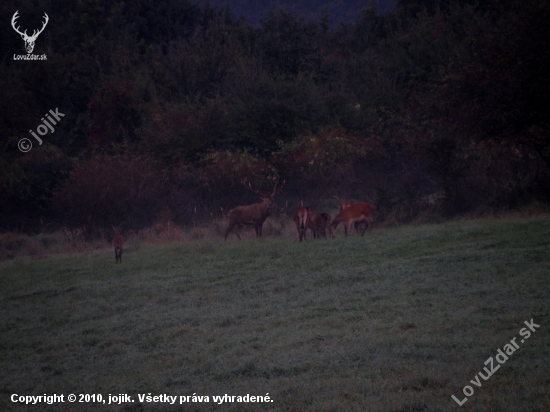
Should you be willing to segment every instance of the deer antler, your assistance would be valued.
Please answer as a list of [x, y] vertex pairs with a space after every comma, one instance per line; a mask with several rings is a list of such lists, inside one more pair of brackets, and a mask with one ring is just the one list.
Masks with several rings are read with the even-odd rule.
[[19, 31], [19, 27], [16, 28], [15, 23], [16, 25], [16, 21], [19, 16], [18, 15], [18, 11], [16, 11], [13, 16], [12, 19], [11, 23], [13, 28], [16, 32], [22, 36], [28, 37], [25, 29], [25, 32], [23, 32]]
[[253, 193], [254, 193], [260, 196], [261, 197], [266, 197], [266, 195], [258, 191], [253, 189], [251, 186], [250, 182], [249, 181], [247, 186], [246, 182], [247, 178], [244, 178], [241, 182], [242, 185], [247, 189]]
[[33, 36], [32, 34], [31, 39], [36, 39], [40, 33], [44, 30], [46, 26], [49, 21], [49, 18], [47, 14], [45, 12], [44, 14], [45, 20], [42, 27], [39, 31], [35, 30], [33, 32]]
[[13, 29], [25, 39], [32, 41], [36, 39], [40, 33], [44, 30], [46, 26], [49, 21], [49, 17], [46, 12], [44, 15], [45, 20], [43, 23], [43, 27], [39, 30], [34, 30], [32, 36], [28, 36], [26, 32], [26, 30], [22, 33], [19, 29], [20, 26], [16, 27], [15, 24], [16, 24], [16, 20], [19, 18], [18, 11], [16, 11], [13, 16], [11, 21]]
[[283, 181], [283, 183], [279, 189], [277, 189], [277, 187], [279, 180], [277, 180], [274, 187], [273, 192], [272, 191], [271, 197], [273, 197], [277, 195], [281, 192], [284, 187], [286, 183], [286, 180]]

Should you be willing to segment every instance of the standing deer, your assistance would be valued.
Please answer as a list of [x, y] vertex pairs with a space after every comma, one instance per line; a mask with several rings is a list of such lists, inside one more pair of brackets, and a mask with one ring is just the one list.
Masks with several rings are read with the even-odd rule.
[[339, 223], [343, 222], [345, 230], [346, 237], [351, 230], [351, 225], [355, 224], [357, 229], [357, 223], [365, 221], [366, 225], [361, 235], [362, 237], [367, 229], [368, 228], [371, 232], [372, 226], [372, 214], [374, 210], [373, 206], [365, 202], [360, 202], [344, 209], [333, 219], [332, 226], [333, 232], [332, 236], [335, 237], [334, 232]]
[[307, 231], [309, 224], [310, 218], [309, 220], [310, 213], [308, 207], [301, 206], [294, 212], [293, 220], [296, 226], [297, 234], [297, 239], [300, 243], [302, 240], [307, 241]]
[[[343, 210], [348, 208], [354, 204], [351, 200], [342, 200], [335, 196], [334, 197], [339, 203], [341, 213]], [[366, 224], [365, 225], [365, 230], [367, 226], [367, 223], [363, 221], [363, 222], [355, 222], [354, 226], [356, 233], [359, 233], [359, 228], [361, 224], [362, 223]], [[363, 232], [364, 234], [364, 229]]]
[[232, 229], [235, 228], [235, 233], [238, 239], [241, 240], [240, 233], [241, 230], [244, 225], [254, 225], [257, 238], [262, 236], [262, 227], [264, 222], [276, 206], [273, 199], [281, 192], [286, 182], [284, 180], [281, 187], [277, 190], [278, 180], [275, 184], [271, 194], [263, 194], [256, 190], [253, 190], [249, 182], [246, 186], [246, 179], [240, 182], [246, 188], [250, 191], [260, 196], [262, 202], [245, 206], [239, 206], [229, 211], [228, 215], [229, 219], [229, 223], [225, 235], [225, 240]]
[[20, 34], [25, 43], [25, 47], [28, 54], [31, 54], [34, 48], [36, 39], [46, 26], [49, 20], [48, 14], [44, 13], [45, 20], [41, 29], [39, 30], [34, 30], [32, 36], [28, 36], [26, 30], [22, 33], [19, 29], [20, 26], [16, 27], [16, 21], [18, 17], [18, 10], [13, 15], [11, 23], [14, 30], [19, 34]]
[[113, 230], [115, 234], [112, 243], [114, 247], [115, 255], [115, 262], [117, 263], [121, 263], [121, 259], [123, 248], [125, 241], [124, 237], [120, 234], [120, 230], [112, 225]]
[[324, 213], [318, 214], [310, 213], [308, 226], [311, 231], [313, 238], [319, 238], [323, 237], [326, 238], [326, 229], [328, 228], [330, 234], [332, 237], [332, 227], [330, 226], [331, 218], [330, 214]]

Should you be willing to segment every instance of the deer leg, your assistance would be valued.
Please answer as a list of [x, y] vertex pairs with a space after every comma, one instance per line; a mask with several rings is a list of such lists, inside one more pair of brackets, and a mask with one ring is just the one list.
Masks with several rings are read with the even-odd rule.
[[336, 229], [337, 223], [335, 226], [334, 223], [329, 226], [329, 232], [332, 238], [335, 238]]
[[226, 229], [225, 237], [224, 241], [226, 241], [228, 235], [235, 225], [230, 223], [228, 226], [227, 231]]
[[240, 233], [241, 229], [242, 231], [243, 225], [237, 225], [234, 231], [239, 240], [241, 240]]

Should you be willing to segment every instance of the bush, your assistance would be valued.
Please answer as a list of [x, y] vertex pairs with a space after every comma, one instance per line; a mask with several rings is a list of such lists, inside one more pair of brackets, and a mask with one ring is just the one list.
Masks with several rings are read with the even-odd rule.
[[55, 207], [71, 226], [85, 226], [89, 234], [98, 234], [101, 229], [113, 225], [117, 226], [142, 227], [152, 223], [161, 208], [163, 198], [166, 194], [161, 177], [150, 162], [144, 159], [116, 158], [95, 158], [84, 164], [77, 167], [73, 170], [68, 184], [55, 194], [53, 201]]

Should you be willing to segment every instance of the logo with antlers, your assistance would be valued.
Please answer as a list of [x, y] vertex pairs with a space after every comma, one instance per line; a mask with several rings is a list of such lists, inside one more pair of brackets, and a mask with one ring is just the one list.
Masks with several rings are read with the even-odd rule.
[[45, 20], [41, 29], [39, 30], [34, 30], [32, 36], [27, 36], [26, 29], [24, 32], [20, 32], [19, 27], [16, 27], [16, 21], [18, 17], [18, 10], [13, 15], [11, 23], [14, 30], [19, 34], [20, 34], [25, 43], [25, 47], [28, 54], [32, 53], [34, 48], [36, 39], [46, 26], [49, 20], [48, 14], [44, 13]]

